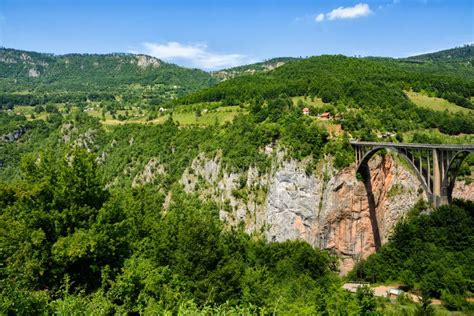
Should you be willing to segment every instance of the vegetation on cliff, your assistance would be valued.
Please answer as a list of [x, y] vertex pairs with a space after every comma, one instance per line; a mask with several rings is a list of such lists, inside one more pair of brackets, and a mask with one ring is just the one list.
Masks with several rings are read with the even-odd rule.
[[414, 207], [406, 217], [396, 225], [389, 242], [383, 246], [380, 252], [372, 255], [366, 260], [359, 263], [350, 274], [349, 278], [374, 282], [398, 281], [405, 285], [408, 290], [418, 290], [424, 296], [434, 298], [441, 298], [449, 309], [459, 309], [474, 310], [473, 304], [466, 301], [466, 297], [474, 292], [473, 282], [474, 278], [472, 266], [474, 259], [474, 203], [470, 201], [463, 202], [457, 201], [451, 205], [441, 207], [428, 214], [426, 204], [420, 203]]
[[218, 80], [212, 77], [209, 73], [196, 69], [189, 69], [170, 64], [150, 56], [126, 54], [108, 54], [104, 55], [86, 54], [55, 55], [0, 48], [0, 108], [11, 108], [18, 105], [44, 106], [48, 104], [71, 104], [76, 106], [93, 101], [98, 102], [103, 102], [105, 107], [116, 109], [121, 107], [124, 101], [127, 105], [136, 104], [143, 108], [150, 106], [157, 106], [174, 98], [215, 84]]
[[[264, 74], [244, 75], [193, 94], [187, 94], [217, 82], [209, 74], [195, 70], [187, 70], [146, 57], [119, 54], [58, 56], [2, 50], [0, 89], [0, 281], [0, 314], [68, 313], [79, 310], [89, 314], [165, 312], [264, 314], [374, 314], [385, 311], [386, 302], [375, 299], [370, 291], [362, 290], [354, 296], [342, 290], [336, 258], [301, 241], [268, 243], [258, 231], [247, 235], [242, 227], [229, 227], [219, 220], [220, 205], [215, 201], [182, 192], [181, 177], [198, 155], [202, 154], [211, 159], [218, 156], [225, 172], [243, 173], [253, 166], [260, 173], [269, 172], [273, 155], [282, 151], [288, 159], [305, 160], [310, 174], [319, 160], [328, 159], [339, 169], [348, 166], [355, 158], [348, 139], [435, 142], [469, 142], [474, 132], [474, 119], [470, 108], [473, 91], [472, 76], [442, 75], [434, 68], [416, 73], [407, 61], [324, 56], [300, 60], [286, 60], [286, 64]], [[411, 288], [422, 289], [425, 296], [439, 297], [459, 308], [470, 309], [461, 299], [472, 290], [473, 275], [467, 267], [472, 260], [472, 204], [459, 202], [428, 215], [419, 215], [420, 207], [397, 227], [392, 241], [377, 254], [360, 264], [353, 273], [357, 277], [376, 281], [401, 280]], [[407, 97], [407, 91], [418, 91], [428, 97], [439, 96], [463, 107], [459, 113], [442, 112], [417, 106]], [[219, 109], [233, 111], [232, 120], [209, 122], [202, 117]], [[127, 113], [132, 107], [151, 119], [133, 121]], [[122, 125], [105, 125], [106, 115], [119, 115]], [[472, 157], [462, 169], [462, 176], [471, 178]], [[179, 114], [191, 115], [194, 119], [180, 125]], [[329, 111], [334, 118], [326, 121], [316, 115]], [[148, 180], [134, 186], [148, 167]], [[27, 117], [21, 114], [26, 105], [31, 112]], [[246, 187], [242, 177], [239, 184]]]
[[[163, 208], [165, 196], [150, 186], [115, 190], [104, 189], [104, 183], [94, 155], [77, 148], [67, 148], [60, 152], [45, 151], [39, 155], [29, 155], [22, 160], [20, 177], [12, 183], [0, 185], [0, 221], [5, 224], [0, 228], [0, 243], [2, 268], [0, 272], [0, 313], [19, 314], [64, 313], [80, 310], [93, 314], [164, 312], [201, 312], [309, 314], [376, 314], [387, 309], [385, 300], [376, 300], [369, 290], [353, 296], [341, 288], [341, 280], [337, 275], [337, 259], [326, 252], [313, 248], [303, 241], [289, 241], [282, 243], [267, 243], [258, 234], [248, 235], [239, 228], [226, 228], [219, 219], [218, 210], [213, 201], [205, 201], [185, 193], [175, 184], [171, 189], [174, 198], [168, 208]], [[444, 298], [449, 308], [471, 308], [460, 298], [472, 289], [472, 203], [459, 203], [436, 210], [432, 215], [419, 215], [420, 208], [414, 209], [408, 219], [398, 225], [392, 240], [380, 252], [356, 268], [354, 275], [378, 281], [401, 277], [408, 286], [421, 287], [426, 295]]]
[[293, 312], [337, 310], [352, 304], [357, 311], [357, 301], [340, 289], [340, 282], [334, 273], [337, 259], [300, 241], [269, 244], [256, 235], [250, 236], [237, 229], [224, 229], [216, 207], [211, 201], [205, 202], [184, 193], [177, 187], [173, 188], [173, 202], [166, 211], [162, 208], [163, 197], [145, 189], [124, 190], [117, 194], [104, 189], [94, 156], [80, 149], [70, 149], [60, 153], [45, 152], [38, 157], [28, 157], [23, 160], [20, 179], [11, 185], [2, 184], [0, 188], [1, 230], [0, 244], [2, 268], [0, 274], [1, 292], [0, 307], [1, 313], [38, 314], [45, 312], [66, 312], [80, 309], [88, 313], [124, 313], [154, 311], [177, 311], [183, 306], [200, 308], [219, 305], [226, 310], [239, 306], [250, 311], [278, 311]]

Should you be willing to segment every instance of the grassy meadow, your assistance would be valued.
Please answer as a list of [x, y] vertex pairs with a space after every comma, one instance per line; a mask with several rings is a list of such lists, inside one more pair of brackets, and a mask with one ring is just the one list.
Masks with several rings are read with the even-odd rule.
[[421, 107], [427, 108], [438, 111], [443, 111], [447, 110], [452, 113], [461, 112], [467, 114], [474, 115], [474, 111], [457, 105], [446, 100], [441, 98], [435, 97], [431, 97], [421, 93], [410, 91], [405, 91], [406, 94], [411, 101], [417, 105]]

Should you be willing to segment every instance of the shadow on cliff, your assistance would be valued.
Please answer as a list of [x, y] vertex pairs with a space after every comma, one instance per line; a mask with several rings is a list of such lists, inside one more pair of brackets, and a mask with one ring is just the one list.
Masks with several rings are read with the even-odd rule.
[[379, 228], [377, 219], [375, 198], [372, 189], [370, 169], [366, 163], [360, 166], [359, 172], [363, 179], [365, 187], [368, 200], [370, 218], [372, 230], [374, 238], [375, 250], [378, 252], [381, 246], [381, 241]]

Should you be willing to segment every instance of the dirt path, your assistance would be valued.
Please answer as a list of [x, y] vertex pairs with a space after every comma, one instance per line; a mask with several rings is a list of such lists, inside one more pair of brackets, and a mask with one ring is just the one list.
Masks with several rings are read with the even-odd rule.
[[[398, 284], [393, 284], [389, 285], [384, 285], [374, 286], [376, 287], [371, 286], [374, 292], [374, 295], [378, 297], [388, 297], [388, 292], [392, 289], [399, 289], [400, 285]], [[368, 283], [344, 283], [343, 288], [353, 293], [357, 292], [357, 288], [366, 285], [371, 285]], [[404, 292], [412, 301], [416, 302], [420, 302], [420, 297], [416, 295], [411, 293]], [[440, 305], [442, 301], [433, 298], [432, 303], [434, 305]]]

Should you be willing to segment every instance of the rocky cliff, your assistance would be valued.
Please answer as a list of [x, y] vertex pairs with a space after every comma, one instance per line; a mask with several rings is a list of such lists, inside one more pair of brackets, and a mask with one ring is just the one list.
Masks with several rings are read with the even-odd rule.
[[[221, 208], [220, 216], [222, 220], [231, 225], [236, 225], [243, 222], [248, 232], [258, 232], [264, 234], [269, 241], [283, 241], [289, 239], [302, 239], [316, 247], [328, 250], [341, 258], [340, 270], [342, 274], [348, 272], [358, 260], [365, 258], [374, 252], [382, 244], [386, 242], [395, 224], [418, 200], [427, 198], [416, 176], [390, 155], [374, 157], [370, 162], [371, 191], [373, 195], [370, 199], [363, 182], [356, 178], [354, 165], [339, 171], [335, 170], [330, 159], [320, 162], [313, 172], [308, 173], [306, 161], [300, 162], [285, 159], [283, 152], [275, 153], [271, 170], [260, 174], [258, 170], [251, 168], [245, 173], [229, 173], [224, 170], [219, 155], [211, 159], [200, 154], [183, 174], [181, 182], [186, 191], [197, 193], [202, 197], [214, 199]], [[456, 187], [454, 196], [474, 200], [474, 184], [459, 183]]]

